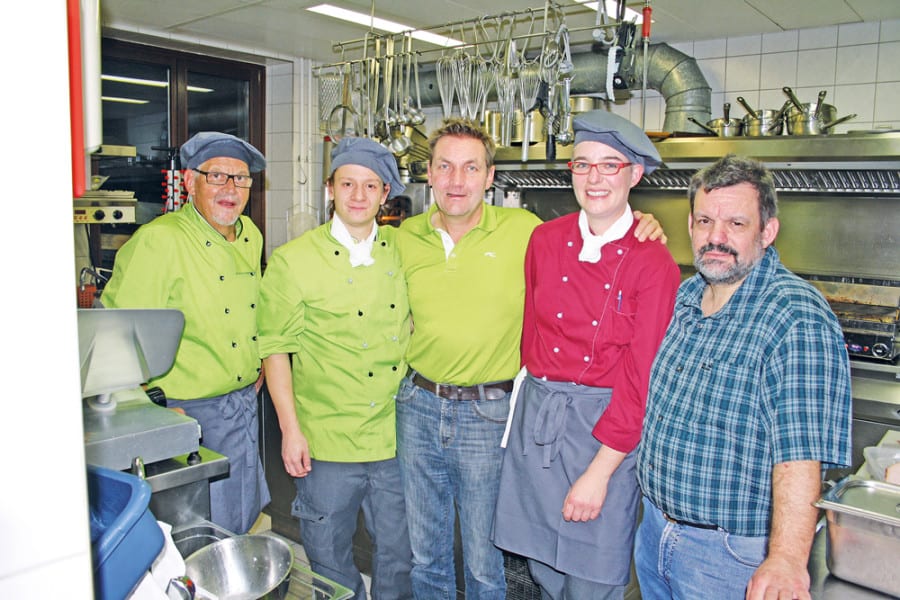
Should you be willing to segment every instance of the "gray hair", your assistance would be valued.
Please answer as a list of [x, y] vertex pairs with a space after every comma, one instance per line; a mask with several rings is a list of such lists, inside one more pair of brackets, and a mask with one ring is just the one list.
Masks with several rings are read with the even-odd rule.
[[751, 158], [728, 154], [711, 165], [694, 174], [689, 185], [688, 192], [691, 213], [693, 213], [696, 194], [701, 189], [706, 193], [717, 189], [729, 187], [743, 183], [748, 183], [754, 187], [758, 194], [760, 221], [761, 229], [765, 227], [766, 223], [777, 215], [777, 197], [773, 175], [762, 162]]

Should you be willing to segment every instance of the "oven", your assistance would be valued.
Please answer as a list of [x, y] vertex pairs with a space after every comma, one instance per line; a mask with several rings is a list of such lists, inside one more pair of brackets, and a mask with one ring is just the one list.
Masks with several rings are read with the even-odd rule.
[[[812, 136], [779, 136], [751, 138], [671, 137], [655, 144], [665, 164], [635, 187], [629, 199], [633, 208], [653, 213], [662, 224], [669, 239], [668, 246], [686, 278], [694, 272], [687, 220], [689, 209], [686, 190], [693, 173], [729, 152], [761, 159], [773, 171], [779, 196], [780, 231], [775, 244], [786, 266], [818, 288], [827, 299], [842, 325], [853, 374], [853, 471], [863, 463], [862, 448], [876, 444], [887, 429], [900, 429], [900, 216], [900, 132], [861, 132], [844, 134]], [[528, 161], [522, 163], [520, 150], [502, 148], [497, 152], [496, 196], [506, 205], [526, 207], [545, 220], [578, 210], [566, 165], [573, 147], [557, 145], [548, 161], [543, 150], [531, 147]]]

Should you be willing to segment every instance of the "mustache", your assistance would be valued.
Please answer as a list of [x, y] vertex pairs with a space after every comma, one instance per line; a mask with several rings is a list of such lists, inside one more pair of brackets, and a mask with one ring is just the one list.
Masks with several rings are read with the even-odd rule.
[[699, 256], [703, 257], [702, 256], [706, 253], [710, 251], [715, 251], [730, 254], [736, 258], [738, 257], [738, 252], [733, 248], [723, 244], [707, 244], [699, 249]]

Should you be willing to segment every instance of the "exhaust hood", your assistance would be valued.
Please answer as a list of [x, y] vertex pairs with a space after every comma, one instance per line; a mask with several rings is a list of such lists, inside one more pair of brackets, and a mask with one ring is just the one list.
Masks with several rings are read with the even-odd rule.
[[[702, 137], [671, 138], [655, 143], [664, 162], [663, 166], [641, 180], [638, 188], [685, 190], [693, 173], [729, 153], [752, 157], [762, 161], [773, 171], [778, 191], [839, 193], [843, 194], [874, 193], [880, 195], [900, 195], [900, 132], [891, 131], [882, 133], [864, 132], [831, 135], [728, 138]], [[546, 189], [571, 187], [571, 178], [566, 164], [572, 154], [572, 146], [557, 146], [551, 149], [554, 160], [547, 160], [546, 148], [534, 144], [529, 150], [527, 162], [521, 162], [521, 148], [500, 148], [497, 153], [495, 183], [500, 188], [523, 188]]]

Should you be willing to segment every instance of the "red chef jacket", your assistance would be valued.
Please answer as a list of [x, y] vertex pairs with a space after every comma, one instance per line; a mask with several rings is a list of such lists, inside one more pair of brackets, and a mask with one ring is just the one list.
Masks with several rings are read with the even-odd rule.
[[594, 434], [603, 444], [622, 452], [631, 452], [639, 443], [651, 366], [670, 319], [680, 278], [679, 270], [666, 247], [658, 242], [638, 242], [634, 236], [635, 222], [623, 238], [608, 243], [602, 247], [602, 257], [598, 263], [578, 262], [582, 239], [578, 224], [578, 212], [541, 224], [533, 234], [527, 250], [525, 267], [526, 289], [522, 343], [522, 361], [532, 375], [554, 381], [567, 381], [595, 387], [613, 388], [612, 402], [594, 428]]

